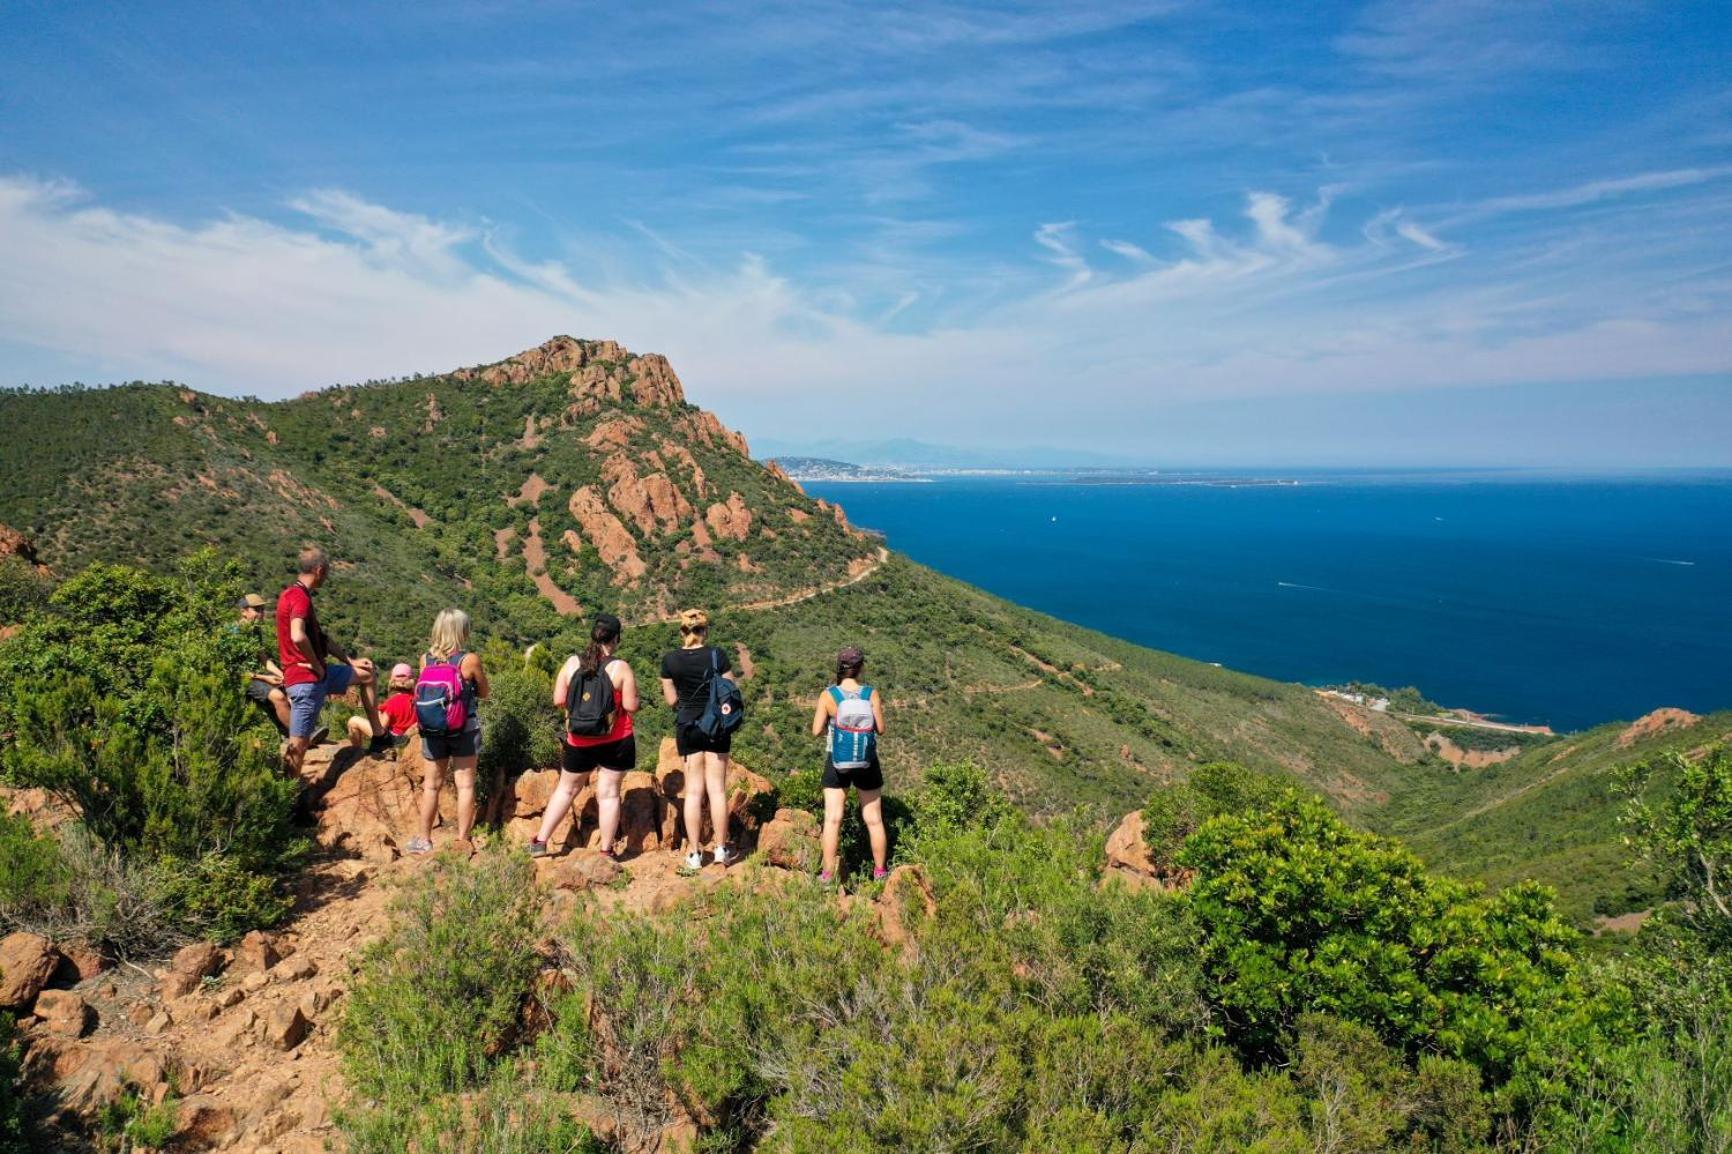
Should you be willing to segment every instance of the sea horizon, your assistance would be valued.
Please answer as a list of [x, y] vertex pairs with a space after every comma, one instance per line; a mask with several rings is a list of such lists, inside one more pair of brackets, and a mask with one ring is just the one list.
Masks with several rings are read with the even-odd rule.
[[1732, 469], [1391, 468], [1177, 468], [1115, 483], [1103, 478], [1139, 470], [1094, 467], [1016, 471], [920, 470], [933, 484], [832, 481], [807, 483], [810, 492], [842, 503], [852, 519], [918, 561], [1039, 611], [1143, 645], [1275, 679], [1320, 686], [1356, 681], [1416, 687], [1438, 703], [1512, 722], [1578, 730], [1672, 706], [1703, 712], [1732, 706], [1732, 667], [1711, 639], [1732, 636]]

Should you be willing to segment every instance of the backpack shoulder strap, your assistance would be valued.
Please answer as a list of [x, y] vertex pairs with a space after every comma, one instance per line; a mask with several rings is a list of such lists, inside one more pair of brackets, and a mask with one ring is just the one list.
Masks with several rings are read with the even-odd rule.
[[839, 685], [833, 685], [828, 688], [828, 692], [834, 702], [839, 705], [845, 698], [844, 692]]
[[870, 685], [864, 685], [860, 687], [859, 695], [860, 699], [864, 701], [870, 700], [874, 688]]

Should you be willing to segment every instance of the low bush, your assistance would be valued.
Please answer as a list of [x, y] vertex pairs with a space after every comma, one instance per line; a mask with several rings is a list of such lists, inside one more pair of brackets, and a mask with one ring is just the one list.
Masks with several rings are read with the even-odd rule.
[[368, 1095], [390, 1101], [418, 1101], [479, 1086], [504, 1054], [516, 1030], [540, 960], [535, 952], [540, 903], [529, 859], [499, 849], [471, 862], [442, 854], [394, 903], [390, 933], [363, 953], [359, 976], [346, 1004], [340, 1032], [350, 1083]]
[[1202, 935], [1200, 952], [1210, 999], [1219, 1012], [1228, 1038], [1252, 1061], [1286, 1059], [1295, 1025], [1306, 1012], [1327, 1012], [1367, 1026], [1382, 1040], [1410, 1054], [1428, 1052], [1469, 1060], [1494, 1083], [1506, 1080], [1537, 1039], [1536, 1024], [1574, 998], [1573, 931], [1555, 915], [1548, 892], [1529, 883], [1483, 898], [1462, 884], [1429, 875], [1415, 856], [1392, 841], [1351, 829], [1316, 799], [1293, 796], [1264, 811], [1213, 818], [1191, 837], [1179, 860], [1198, 873], [1186, 899]]
[[480, 759], [481, 778], [490, 780], [499, 775], [514, 776], [528, 770], [557, 766], [560, 762], [559, 736], [562, 722], [558, 711], [551, 706], [552, 678], [540, 670], [519, 664], [490, 674], [490, 697], [479, 706], [485, 733]]
[[0, 933], [25, 925], [41, 924], [64, 906], [67, 900], [68, 880], [55, 839], [38, 834], [28, 819], [0, 812]]
[[21, 1054], [12, 1017], [0, 1012], [0, 1154], [27, 1154], [36, 1149], [27, 1113]]
[[256, 643], [225, 620], [238, 585], [234, 571], [206, 553], [190, 556], [174, 579], [120, 566], [93, 566], [65, 582], [0, 653], [0, 681], [10, 690], [0, 702], [0, 727], [12, 736], [0, 749], [0, 777], [14, 785], [45, 789], [77, 811], [80, 824], [110, 853], [129, 863], [144, 863], [164, 888], [159, 901], [181, 932], [226, 937], [279, 920], [287, 905], [274, 891], [276, 877], [296, 863], [304, 845], [288, 821], [299, 785], [283, 778], [276, 764], [274, 740], [238, 690], [256, 657]]
[[1226, 814], [1242, 814], [1274, 804], [1288, 789], [1279, 779], [1230, 762], [1211, 762], [1194, 768], [1186, 780], [1174, 783], [1156, 792], [1143, 810], [1145, 842], [1161, 863], [1171, 865], [1187, 839], [1211, 818]]

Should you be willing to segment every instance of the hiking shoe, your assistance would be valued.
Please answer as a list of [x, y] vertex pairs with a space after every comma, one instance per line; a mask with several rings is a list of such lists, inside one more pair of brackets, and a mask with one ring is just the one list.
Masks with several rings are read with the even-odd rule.
[[723, 845], [718, 847], [714, 850], [713, 857], [713, 861], [717, 864], [726, 866], [732, 863], [735, 859], [735, 855], [731, 852], [727, 846]]
[[548, 852], [548, 847], [546, 843], [537, 839], [531, 839], [528, 844], [527, 851], [528, 855], [533, 858], [539, 858], [545, 856]]
[[702, 855], [700, 851], [692, 851], [685, 856], [684, 863], [684, 867], [686, 871], [695, 872], [701, 870], [703, 863]]
[[413, 837], [404, 845], [404, 852], [410, 854], [426, 854], [432, 852], [432, 844], [428, 839]]
[[890, 870], [883, 868], [875, 867], [873, 873], [873, 881], [884, 881], [889, 875]]
[[821, 885], [832, 885], [835, 881], [835, 874], [831, 871], [821, 871], [817, 877]]
[[329, 735], [329, 727], [324, 725], [319, 725], [309, 737], [309, 747], [319, 746], [323, 744]]
[[394, 749], [394, 742], [392, 737], [388, 732], [372, 738], [367, 750], [369, 756], [377, 757]]
[[623, 846], [616, 842], [613, 846], [600, 850], [601, 855], [616, 862], [622, 861], [623, 855]]

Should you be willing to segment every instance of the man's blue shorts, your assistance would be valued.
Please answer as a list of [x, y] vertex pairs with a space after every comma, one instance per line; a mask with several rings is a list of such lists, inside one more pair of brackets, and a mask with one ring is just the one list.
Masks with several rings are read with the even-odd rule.
[[290, 738], [310, 738], [317, 727], [319, 714], [328, 695], [345, 693], [354, 680], [355, 669], [347, 664], [328, 662], [322, 682], [291, 685], [285, 688], [291, 704]]

